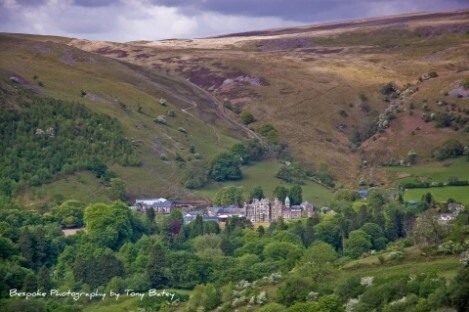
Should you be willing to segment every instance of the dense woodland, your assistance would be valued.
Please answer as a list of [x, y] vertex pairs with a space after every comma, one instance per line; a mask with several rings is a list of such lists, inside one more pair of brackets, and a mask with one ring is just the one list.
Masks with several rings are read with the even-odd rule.
[[107, 171], [107, 163], [118, 163], [125, 166], [134, 166], [140, 164], [136, 149], [135, 142], [125, 137], [118, 121], [104, 114], [95, 113], [86, 108], [83, 104], [70, 102], [44, 97], [40, 97], [24, 90], [14, 106], [2, 104], [0, 108], [0, 191], [9, 196], [27, 186], [44, 184], [53, 181], [58, 175], [71, 173], [82, 170], [90, 170], [99, 178], [110, 179], [116, 175]]
[[[124, 293], [128, 289], [145, 292], [151, 289], [173, 289], [176, 299], [146, 297], [134, 304], [148, 311], [188, 311], [211, 310], [219, 307], [221, 311], [313, 311], [429, 311], [452, 307], [458, 311], [466, 311], [469, 304], [469, 253], [462, 254], [461, 265], [456, 277], [444, 277], [433, 271], [416, 275], [396, 273], [380, 276], [362, 276], [345, 272], [344, 265], [359, 258], [377, 254], [383, 268], [410, 261], [409, 248], [421, 247], [420, 261], [430, 261], [435, 258], [461, 254], [468, 248], [469, 214], [467, 208], [448, 226], [440, 225], [434, 218], [437, 212], [447, 209], [446, 205], [439, 205], [427, 194], [418, 205], [403, 205], [401, 196], [391, 199], [387, 191], [376, 189], [370, 192], [365, 202], [356, 192], [344, 190], [337, 193], [330, 206], [336, 213], [316, 213], [313, 217], [291, 222], [279, 219], [272, 223], [254, 227], [248, 220], [232, 216], [222, 228], [214, 221], [204, 222], [200, 216], [190, 224], [184, 224], [181, 211], [174, 211], [169, 215], [155, 215], [151, 209], [145, 214], [134, 213], [123, 201], [110, 204], [95, 203], [87, 206], [79, 201], [68, 200], [41, 215], [18, 207], [3, 207], [0, 211], [1, 256], [0, 273], [3, 281], [0, 285], [1, 303], [5, 311], [80, 311], [98, 303], [100, 299], [46, 298], [10, 298], [10, 288], [26, 293], [52, 289], [65, 291], [88, 292], [92, 291]], [[65, 238], [62, 228], [84, 226], [84, 230]], [[189, 297], [183, 290], [193, 290]]]

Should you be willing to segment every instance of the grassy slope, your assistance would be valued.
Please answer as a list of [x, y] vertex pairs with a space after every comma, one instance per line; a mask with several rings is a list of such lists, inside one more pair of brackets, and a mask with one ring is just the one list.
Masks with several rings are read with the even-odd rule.
[[404, 200], [408, 201], [409, 200], [420, 200], [424, 194], [430, 192], [434, 197], [438, 201], [445, 202], [450, 198], [465, 204], [469, 203], [469, 186], [450, 186], [452, 187], [433, 188], [413, 189], [409, 189], [405, 191], [404, 196]]
[[[386, 169], [396, 173], [397, 177], [407, 175], [406, 182], [420, 178], [425, 178], [429, 179], [433, 182], [448, 182], [449, 177], [455, 177], [461, 180], [469, 180], [469, 162], [462, 157], [453, 160], [449, 160], [442, 162], [435, 162], [409, 167], [390, 167]], [[400, 182], [401, 178], [397, 181]]]
[[[288, 187], [292, 185], [283, 182], [274, 176], [281, 166], [281, 164], [273, 159], [268, 161], [259, 162], [242, 168], [243, 175], [243, 179], [239, 181], [212, 184], [201, 190], [194, 192], [194, 195], [199, 196], [204, 196], [213, 198], [218, 190], [223, 186], [244, 186], [244, 195], [247, 199], [252, 188], [257, 185], [261, 185], [266, 197], [272, 198], [273, 191], [276, 186], [281, 185]], [[309, 181], [302, 186], [303, 192], [303, 199], [315, 205], [327, 205], [332, 198], [332, 192], [329, 190], [315, 183]]]
[[[374, 182], [390, 182], [385, 170], [377, 169], [359, 170], [358, 163], [365, 158], [372, 165], [404, 157], [412, 147], [420, 157], [426, 159], [433, 147], [450, 138], [455, 138], [468, 143], [467, 135], [448, 129], [435, 129], [430, 123], [414, 136], [410, 134], [420, 123], [422, 101], [427, 101], [432, 112], [443, 110], [435, 105], [436, 101], [445, 98], [439, 93], [451, 90], [451, 85], [457, 80], [469, 77], [466, 53], [469, 42], [469, 35], [463, 31], [453, 33], [448, 25], [467, 26], [467, 12], [452, 15], [420, 17], [394, 18], [389, 22], [355, 23], [351, 26], [293, 29], [278, 37], [252, 37], [220, 38], [185, 41], [170, 41], [117, 46], [130, 54], [125, 60], [149, 67], [158, 66], [170, 72], [190, 79], [194, 83], [211, 90], [222, 101], [228, 100], [252, 111], [258, 120], [252, 127], [268, 122], [273, 123], [279, 131], [281, 140], [290, 144], [294, 157], [315, 165], [325, 162], [332, 168], [338, 179], [354, 187], [361, 178]], [[349, 148], [350, 138], [356, 127], [366, 127], [376, 114], [381, 112], [389, 105], [382, 100], [379, 87], [392, 80], [402, 90], [407, 83], [419, 86], [419, 92], [402, 102], [402, 113], [398, 113], [390, 128], [383, 133], [378, 133], [356, 150]], [[268, 83], [261, 86], [238, 83], [213, 88], [212, 78], [217, 75], [220, 79], [233, 78], [239, 75], [246, 75], [263, 79]], [[73, 42], [81, 48], [93, 52], [106, 43]], [[416, 84], [419, 75], [435, 70], [440, 77]], [[446, 98], [450, 102], [460, 108], [469, 108], [468, 99]], [[369, 113], [363, 113], [360, 93], [366, 94]], [[411, 101], [417, 105], [413, 116], [409, 116], [407, 108]], [[345, 110], [349, 116], [345, 118], [339, 115], [340, 110]], [[425, 35], [425, 29], [430, 29], [435, 34]], [[298, 48], [297, 43], [303, 44], [307, 40], [306, 46]]]
[[[197, 152], [208, 158], [238, 141], [240, 134], [232, 130], [229, 125], [218, 122], [205, 96], [175, 77], [165, 77], [156, 72], [144, 71], [107, 58], [94, 55], [69, 47], [54, 43], [33, 41], [2, 35], [0, 39], [0, 71], [2, 82], [11, 84], [9, 77], [15, 75], [20, 76], [34, 85], [33, 75], [38, 76], [37, 80], [43, 82], [45, 86], [40, 92], [53, 97], [82, 102], [93, 111], [105, 113], [119, 119], [126, 135], [140, 141], [140, 152], [143, 163], [142, 167], [122, 167], [115, 165], [110, 168], [126, 181], [128, 190], [131, 196], [181, 196], [183, 192], [178, 183], [180, 170], [174, 159], [177, 152], [187, 159], [189, 155], [189, 146], [194, 145]], [[98, 186], [97, 182], [90, 179], [87, 185], [76, 184], [72, 187], [67, 186], [66, 180], [56, 182], [39, 192], [46, 198], [50, 198], [54, 193], [63, 192], [65, 196], [87, 194], [91, 185]], [[156, 124], [153, 120], [156, 116], [164, 114], [169, 110], [173, 110], [177, 114], [175, 118], [167, 117], [169, 125]], [[199, 106], [184, 114], [180, 109], [192, 106], [192, 101], [199, 101]], [[161, 96], [169, 100], [169, 104], [165, 107], [158, 103]], [[91, 97], [80, 98], [80, 90], [86, 90]], [[185, 127], [187, 134], [177, 131], [178, 127]], [[169, 161], [159, 160], [163, 154]], [[138, 105], [142, 107], [142, 113], [137, 112]], [[121, 103], [126, 104], [126, 110], [122, 109]], [[32, 195], [25, 194], [23, 201]], [[206, 126], [213, 121], [211, 126]]]
[[[447, 183], [450, 177], [455, 177], [460, 180], [469, 180], [469, 163], [462, 157], [442, 162], [432, 162], [410, 167], [389, 167], [385, 169], [390, 172], [391, 172], [393, 177], [398, 179], [396, 180], [397, 184], [401, 184], [421, 180], [443, 183]], [[440, 188], [409, 189], [405, 191], [404, 198], [406, 201], [411, 200], [419, 200], [424, 193], [431, 192], [437, 201], [445, 201], [450, 198], [454, 199], [463, 203], [469, 203], [469, 187], [443, 187]]]

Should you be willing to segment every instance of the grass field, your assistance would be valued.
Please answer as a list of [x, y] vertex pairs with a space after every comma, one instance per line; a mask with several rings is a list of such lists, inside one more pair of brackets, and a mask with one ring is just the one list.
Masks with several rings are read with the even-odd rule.
[[[205, 197], [214, 198], [216, 193], [222, 188], [228, 186], [244, 186], [244, 196], [247, 197], [250, 191], [254, 186], [259, 185], [263, 188], [264, 194], [266, 197], [273, 198], [272, 194], [275, 187], [279, 185], [282, 185], [288, 188], [292, 186], [276, 178], [275, 175], [281, 166], [279, 162], [275, 160], [265, 160], [267, 161], [257, 162], [251, 165], [242, 168], [243, 175], [243, 179], [239, 181], [212, 184], [201, 190], [195, 191], [193, 195]], [[303, 192], [303, 199], [315, 205], [327, 205], [332, 198], [332, 192], [328, 189], [314, 182], [309, 181], [302, 186]]]
[[414, 262], [386, 265], [388, 264], [367, 267], [348, 269], [344, 269], [341, 275], [340, 279], [353, 275], [365, 276], [386, 277], [398, 274], [407, 275], [413, 275], [421, 273], [437, 272], [439, 276], [450, 277], [454, 277], [457, 271], [461, 265], [458, 257], [447, 257], [440, 259], [436, 259], [426, 262]]
[[405, 191], [404, 196], [404, 201], [415, 200], [419, 200], [425, 193], [430, 192], [434, 197], [438, 201], [446, 201], [451, 198], [459, 202], [465, 203], [469, 203], [469, 186], [448, 186], [450, 187], [431, 188], [409, 189]]
[[469, 162], [462, 157], [459, 158], [442, 162], [432, 162], [428, 164], [409, 167], [389, 167], [388, 170], [392, 172], [396, 172], [398, 174], [407, 174], [410, 176], [397, 180], [397, 184], [401, 184], [409, 182], [413, 182], [417, 179], [422, 178], [427, 178], [434, 182], [448, 182], [449, 177], [455, 177], [461, 180], [469, 180]]
[[28, 208], [36, 208], [44, 203], [51, 202], [62, 202], [63, 200], [76, 199], [86, 203], [103, 202], [110, 202], [111, 200], [109, 190], [99, 182], [99, 181], [94, 175], [89, 172], [79, 172], [51, 183], [36, 187], [32, 187], [17, 197], [17, 201]]

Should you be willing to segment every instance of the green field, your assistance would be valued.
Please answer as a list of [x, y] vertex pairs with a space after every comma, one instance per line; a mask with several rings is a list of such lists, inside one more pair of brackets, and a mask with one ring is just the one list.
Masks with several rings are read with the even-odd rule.
[[343, 269], [341, 279], [351, 275], [383, 277], [389, 277], [397, 274], [408, 275], [413, 275], [421, 273], [437, 272], [439, 276], [450, 277], [454, 277], [457, 270], [461, 267], [458, 257], [448, 257], [440, 259], [436, 259], [426, 262], [412, 262], [393, 265], [379, 265], [368, 267], [348, 269]]
[[[293, 185], [283, 182], [274, 176], [281, 166], [279, 162], [275, 160], [266, 160], [268, 161], [257, 162], [250, 165], [242, 167], [243, 179], [239, 181], [220, 183], [214, 183], [203, 189], [195, 191], [192, 195], [205, 197], [214, 198], [216, 193], [223, 187], [230, 186], [244, 186], [244, 196], [247, 197], [250, 191], [254, 186], [259, 185], [263, 188], [264, 193], [266, 197], [272, 198], [272, 194], [275, 187], [279, 185], [285, 186], [288, 188]], [[303, 199], [315, 205], [327, 205], [332, 198], [332, 191], [316, 183], [308, 181], [302, 186], [303, 192]]]
[[434, 197], [438, 201], [446, 201], [451, 198], [459, 202], [465, 203], [469, 203], [469, 186], [447, 186], [449, 187], [429, 188], [407, 189], [404, 194], [404, 201], [415, 200], [419, 200], [425, 193], [430, 192]]
[[409, 167], [389, 167], [388, 170], [399, 174], [408, 174], [409, 176], [404, 178], [398, 179], [396, 183], [400, 184], [414, 182], [418, 179], [429, 179], [433, 182], [448, 182], [449, 177], [455, 177], [461, 180], [469, 180], [469, 162], [465, 158], [461, 157], [456, 159], [443, 161], [444, 162], [432, 162], [427, 164]]
[[40, 186], [30, 188], [24, 191], [21, 195], [16, 198], [18, 202], [29, 208], [36, 208], [47, 202], [62, 202], [63, 200], [76, 199], [86, 203], [103, 202], [110, 202], [111, 200], [109, 190], [91, 173], [86, 171], [76, 173], [60, 179], [54, 182]]

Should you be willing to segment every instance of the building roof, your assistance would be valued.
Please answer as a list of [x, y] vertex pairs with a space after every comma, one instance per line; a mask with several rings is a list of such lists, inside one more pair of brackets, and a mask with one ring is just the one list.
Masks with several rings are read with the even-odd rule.
[[148, 199], [138, 199], [136, 200], [136, 204], [151, 206], [164, 207], [168, 206], [168, 202], [169, 204], [168, 208], [170, 206], [172, 202], [164, 198], [152, 198]]
[[367, 196], [368, 192], [368, 190], [359, 190], [358, 192], [361, 197], [363, 197]]

